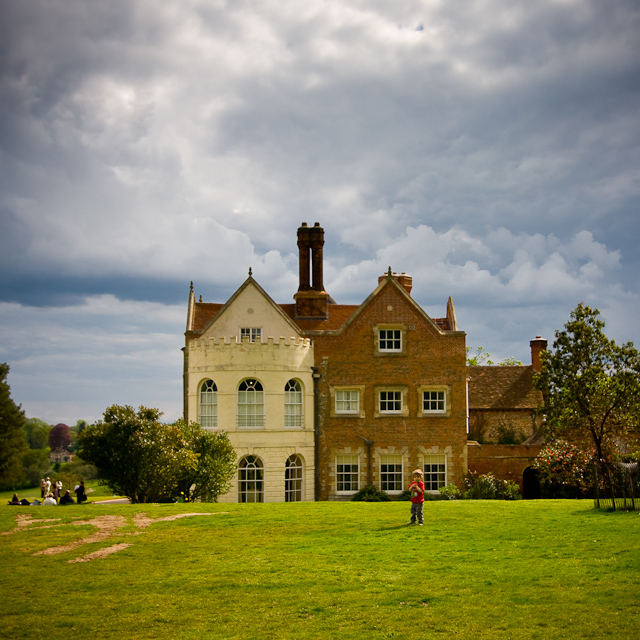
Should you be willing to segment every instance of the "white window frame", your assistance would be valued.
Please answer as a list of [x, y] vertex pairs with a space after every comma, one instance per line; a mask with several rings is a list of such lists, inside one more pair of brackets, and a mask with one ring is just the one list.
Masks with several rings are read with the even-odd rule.
[[304, 425], [304, 398], [302, 385], [299, 380], [291, 379], [285, 385], [284, 416], [284, 424], [285, 428], [302, 428]]
[[[378, 353], [402, 353], [404, 340], [403, 335], [403, 329], [400, 327], [377, 327], [378, 335]], [[388, 334], [392, 333], [395, 335], [389, 336]], [[393, 345], [389, 347], [389, 342]], [[399, 343], [396, 347], [396, 342]]]
[[[380, 389], [378, 392], [378, 412], [382, 415], [402, 415], [404, 406], [404, 395], [402, 389]], [[399, 403], [399, 407], [388, 408], [388, 403], [392, 403], [394, 404]], [[389, 399], [389, 394], [393, 394], [393, 399]], [[387, 403], [387, 407], [383, 409], [383, 403]]]
[[240, 342], [243, 342], [245, 337], [249, 337], [249, 342], [253, 343], [257, 341], [260, 342], [262, 337], [261, 331], [261, 327], [241, 327], [239, 332]]
[[[359, 455], [355, 454], [336, 455], [335, 479], [336, 485], [336, 493], [341, 495], [354, 494], [359, 490], [360, 480], [360, 463]], [[348, 470], [343, 469], [347, 466]]]
[[285, 502], [298, 502], [303, 501], [304, 494], [303, 489], [304, 465], [301, 456], [294, 454], [287, 459], [285, 466]]
[[[442, 414], [446, 413], [446, 391], [438, 389], [430, 389], [428, 390], [423, 390], [422, 395], [422, 412], [425, 414]], [[433, 408], [433, 404], [442, 405], [435, 408]], [[439, 397], [434, 398], [432, 394], [437, 394]], [[428, 403], [429, 405], [428, 409], [425, 405]], [[427, 399], [427, 395], [431, 396]]]
[[[430, 454], [424, 454], [423, 467], [424, 476], [425, 492], [439, 494], [439, 488], [447, 485], [447, 455], [443, 453], [434, 453]], [[436, 470], [433, 466], [437, 466]]]
[[217, 428], [217, 385], [212, 379], [203, 380], [199, 387], [198, 410], [198, 416], [201, 427], [208, 429]]
[[[252, 378], [248, 378], [241, 381], [238, 386], [237, 397], [237, 426], [240, 428], [264, 428], [265, 424], [264, 388], [259, 380]], [[249, 386], [249, 389], [240, 389], [244, 385]], [[240, 394], [248, 394], [243, 396]]]
[[257, 502], [264, 502], [264, 465], [262, 461], [259, 457], [252, 455], [246, 455], [238, 463], [238, 503]]
[[[335, 413], [341, 415], [347, 414], [348, 415], [353, 415], [360, 414], [360, 389], [354, 388], [341, 388], [335, 390]], [[345, 403], [349, 405], [348, 409], [344, 408]], [[340, 403], [343, 403], [343, 408], [340, 408]], [[352, 407], [352, 403], [355, 403], [355, 407]], [[344, 394], [348, 394], [348, 397], [345, 397]]]
[[[398, 495], [403, 492], [404, 480], [403, 472], [404, 462], [403, 454], [380, 454], [379, 466], [380, 478], [380, 489], [391, 495]], [[385, 469], [383, 472], [383, 467], [388, 467], [393, 466], [393, 470]], [[388, 488], [390, 484], [394, 488]]]

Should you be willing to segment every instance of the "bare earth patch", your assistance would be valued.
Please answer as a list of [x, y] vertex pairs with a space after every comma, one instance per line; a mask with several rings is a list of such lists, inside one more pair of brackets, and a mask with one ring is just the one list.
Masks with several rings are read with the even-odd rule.
[[[142, 531], [138, 531], [131, 533], [118, 533], [127, 523], [127, 519], [122, 516], [97, 516], [91, 519], [79, 520], [70, 523], [31, 527], [33, 525], [50, 522], [59, 522], [59, 518], [36, 520], [29, 514], [17, 514], [16, 519], [16, 528], [7, 532], [2, 532], [2, 535], [9, 535], [31, 530], [67, 526], [90, 525], [97, 528], [97, 530], [81, 540], [74, 541], [65, 545], [55, 546], [36, 552], [33, 556], [58, 554], [72, 551], [80, 546], [105, 541], [117, 535], [139, 535]], [[137, 514], [133, 517], [133, 523], [138, 529], [142, 530], [157, 522], [168, 522], [187, 517], [221, 515], [229, 512], [220, 512], [216, 514], [208, 513], [187, 513], [158, 518], [152, 518], [143, 513]], [[86, 562], [105, 557], [131, 546], [131, 544], [123, 543], [103, 548], [79, 558], [68, 560], [68, 563]]]

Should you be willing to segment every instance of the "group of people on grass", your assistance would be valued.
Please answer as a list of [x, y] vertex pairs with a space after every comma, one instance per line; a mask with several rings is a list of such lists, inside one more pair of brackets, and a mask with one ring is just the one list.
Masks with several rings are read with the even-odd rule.
[[[75, 504], [71, 491], [67, 490], [61, 497], [59, 497], [62, 492], [62, 481], [53, 482], [54, 491], [51, 491], [52, 484], [49, 477], [41, 481], [41, 500], [36, 499], [31, 503], [25, 499], [19, 499], [17, 493], [14, 493], [13, 498], [7, 503], [10, 505], [26, 506], [31, 504], [36, 505], [54, 506], [59, 505]], [[74, 492], [76, 496], [77, 504], [82, 504], [87, 498], [84, 480], [74, 487]]]

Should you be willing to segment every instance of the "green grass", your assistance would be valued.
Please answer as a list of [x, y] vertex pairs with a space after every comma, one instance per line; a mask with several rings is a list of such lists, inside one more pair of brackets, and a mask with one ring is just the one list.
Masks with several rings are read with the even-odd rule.
[[[0, 531], [14, 530], [16, 513], [28, 513], [38, 518], [58, 517], [64, 522], [100, 515], [122, 515], [125, 525], [110, 541], [90, 544], [59, 555], [32, 555], [37, 551], [78, 540], [96, 530], [89, 525], [34, 529], [0, 537], [3, 561], [0, 573], [0, 626], [4, 638], [54, 639], [85, 638], [228, 638], [249, 639], [304, 638], [501, 639], [610, 638], [635, 640], [640, 634], [640, 519], [637, 513], [596, 512], [591, 501], [439, 501], [425, 503], [425, 527], [408, 526], [409, 503], [314, 503], [251, 505], [151, 505], [48, 507], [0, 507]], [[156, 523], [134, 536], [133, 515], [143, 512], [154, 518], [196, 512], [217, 514]], [[92, 562], [68, 563], [72, 559], [116, 543], [130, 543], [127, 549]]]

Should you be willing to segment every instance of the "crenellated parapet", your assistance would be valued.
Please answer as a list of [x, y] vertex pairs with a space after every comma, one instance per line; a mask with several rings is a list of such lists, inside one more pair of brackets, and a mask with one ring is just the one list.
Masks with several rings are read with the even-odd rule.
[[242, 341], [237, 337], [222, 336], [218, 338], [202, 338], [189, 341], [189, 351], [199, 351], [205, 349], [234, 349], [240, 347], [254, 350], [278, 348], [282, 348], [295, 349], [295, 348], [309, 350], [312, 346], [312, 341], [310, 338], [294, 337], [286, 338], [282, 335], [279, 338], [269, 337], [263, 342], [259, 341], [251, 342], [249, 338], [245, 337]]
[[241, 341], [235, 337], [201, 338], [190, 341], [188, 345], [188, 355], [189, 371], [210, 371], [226, 369], [239, 371], [244, 369], [248, 372], [261, 370], [282, 371], [310, 371], [314, 363], [314, 342], [309, 338], [294, 337], [288, 338], [283, 337], [277, 338], [270, 337], [262, 342], [250, 342], [248, 338]]

